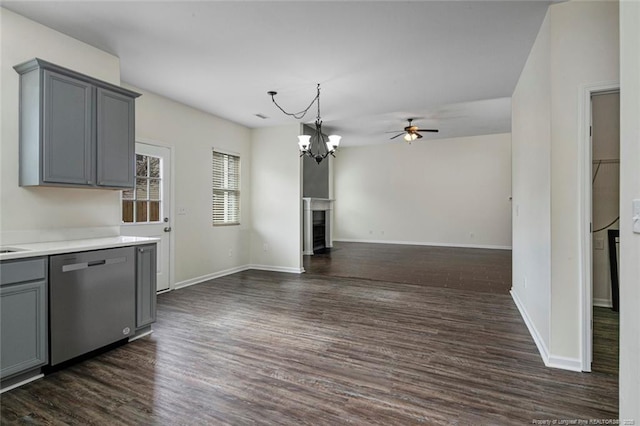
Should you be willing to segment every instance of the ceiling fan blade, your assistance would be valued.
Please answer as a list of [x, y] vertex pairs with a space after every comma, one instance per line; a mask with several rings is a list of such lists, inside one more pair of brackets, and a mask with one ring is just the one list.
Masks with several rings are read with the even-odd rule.
[[415, 132], [415, 134], [416, 134], [418, 139], [424, 137], [417, 132]]
[[420, 132], [431, 132], [436, 133], [440, 131], [437, 129], [418, 129], [415, 131]]
[[390, 139], [394, 139], [406, 133], [403, 132], [401, 133], [400, 133], [390, 138]]
[[387, 131], [383, 133], [396, 133], [401, 131], [399, 130], [395, 130], [397, 131]]

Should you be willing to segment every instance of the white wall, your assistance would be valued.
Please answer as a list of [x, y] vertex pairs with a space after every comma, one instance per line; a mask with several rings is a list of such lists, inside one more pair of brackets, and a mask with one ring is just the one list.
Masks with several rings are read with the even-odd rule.
[[[587, 85], [610, 83], [618, 78], [619, 47], [618, 40], [618, 2], [570, 2], [551, 5], [513, 97], [514, 183], [514, 209], [519, 209], [520, 216], [514, 214], [513, 282], [514, 292], [521, 302], [523, 314], [534, 326], [532, 333], [537, 340], [545, 362], [561, 368], [579, 369], [581, 365], [581, 302], [579, 213], [582, 205], [579, 177], [581, 135], [580, 120], [580, 102]], [[542, 151], [535, 153], [530, 144], [539, 145]], [[532, 207], [537, 217], [528, 215]], [[528, 280], [526, 289], [523, 282], [526, 276]]]
[[253, 159], [251, 169], [251, 188], [252, 192], [251, 211], [253, 233], [252, 238], [251, 262], [254, 267], [291, 272], [300, 272], [302, 268], [302, 190], [301, 161], [298, 156], [297, 137], [301, 130], [298, 124], [252, 130], [251, 155]]
[[551, 128], [549, 109], [551, 92], [550, 67], [549, 13], [547, 13], [520, 77], [512, 97], [513, 226], [512, 271], [512, 293], [521, 305], [540, 351], [545, 359], [548, 355], [550, 336], [551, 259], [550, 172]]
[[72, 237], [78, 238], [94, 236], [94, 231], [117, 236], [120, 219], [119, 191], [110, 190], [25, 187], [18, 187], [19, 111], [19, 75], [13, 70], [13, 66], [36, 57], [115, 84], [120, 84], [119, 62], [118, 58], [0, 7], [1, 33], [1, 97], [0, 188], [0, 229], [3, 244]]
[[551, 224], [551, 353], [560, 357], [576, 360], [580, 358], [580, 326], [581, 322], [580, 295], [582, 284], [580, 278], [580, 236], [579, 221], [581, 184], [578, 179], [578, 171], [580, 164], [579, 145], [584, 143], [580, 136], [579, 121], [579, 101], [586, 85], [604, 82], [618, 81], [619, 75], [619, 14], [617, 2], [570, 1], [551, 6], [550, 42], [551, 46]]
[[417, 141], [410, 144], [403, 141], [391, 144], [344, 148], [340, 149], [335, 160], [334, 175], [335, 216], [334, 236], [336, 240], [386, 242], [509, 248], [511, 244], [511, 206], [508, 198], [511, 194], [511, 134], [499, 134], [473, 137]]
[[[242, 126], [132, 86], [126, 86], [143, 94], [136, 100], [136, 137], [150, 143], [173, 148], [174, 183], [173, 200], [176, 212], [184, 208], [185, 215], [176, 215], [172, 218], [173, 236], [175, 240], [175, 285], [179, 287], [227, 271], [244, 267], [250, 263], [251, 209], [251, 165], [250, 130]], [[212, 226], [212, 166], [211, 153], [213, 147], [239, 154], [241, 159], [241, 224], [237, 226]]]
[[621, 194], [620, 211], [621, 215], [620, 230], [621, 241], [620, 302], [620, 362], [619, 366], [620, 418], [640, 420], [640, 234], [632, 232], [631, 203], [633, 199], [640, 199], [640, 119], [640, 42], [640, 2], [623, 0], [620, 4], [620, 38], [621, 128], [620, 152], [621, 158]]

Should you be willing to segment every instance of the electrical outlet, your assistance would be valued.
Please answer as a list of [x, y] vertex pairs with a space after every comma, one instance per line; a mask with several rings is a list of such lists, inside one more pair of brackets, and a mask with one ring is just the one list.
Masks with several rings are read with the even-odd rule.
[[525, 290], [527, 287], [527, 283], [528, 285], [527, 281], [527, 277], [525, 275], [523, 282]]
[[233, 256], [233, 250], [231, 247], [228, 252], [228, 256], [231, 257]]
[[265, 252], [269, 251], [269, 245], [266, 243], [264, 243], [263, 246], [263, 251], [265, 251]]
[[470, 239], [474, 239], [475, 235], [475, 234], [474, 232], [470, 232], [469, 237], [470, 235]]
[[186, 208], [182, 207], [178, 208], [177, 214], [180, 215], [186, 215], [187, 213]]

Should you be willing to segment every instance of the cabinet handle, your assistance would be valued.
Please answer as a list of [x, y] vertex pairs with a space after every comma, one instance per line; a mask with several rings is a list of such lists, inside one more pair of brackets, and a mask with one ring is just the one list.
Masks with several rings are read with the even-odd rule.
[[172, 228], [170, 227], [165, 227], [164, 230], [164, 232], [171, 232], [172, 230]]
[[142, 249], [141, 247], [139, 250], [140, 253], [143, 253], [144, 251], [143, 247]]

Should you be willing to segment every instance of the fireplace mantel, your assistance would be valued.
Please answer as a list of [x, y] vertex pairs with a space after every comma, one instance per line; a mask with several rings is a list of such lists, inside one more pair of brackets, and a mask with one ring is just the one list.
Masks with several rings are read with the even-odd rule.
[[332, 247], [331, 222], [332, 213], [334, 200], [332, 199], [303, 197], [303, 209], [304, 213], [303, 218], [303, 241], [303, 255], [313, 255], [313, 211], [325, 211], [325, 246], [328, 248]]

